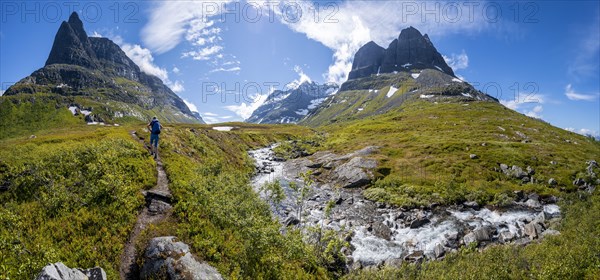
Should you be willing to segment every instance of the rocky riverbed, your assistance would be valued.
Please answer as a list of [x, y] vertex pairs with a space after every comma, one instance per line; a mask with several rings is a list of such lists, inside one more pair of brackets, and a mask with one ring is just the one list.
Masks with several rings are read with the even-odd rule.
[[[262, 188], [265, 183], [277, 181], [281, 184], [286, 198], [276, 204], [270, 201], [273, 212], [284, 226], [296, 225], [319, 225], [325, 228], [347, 233], [339, 236], [346, 236], [351, 246], [344, 251], [349, 261], [348, 265], [353, 268], [384, 264], [397, 264], [403, 261], [418, 261], [441, 258], [448, 252], [456, 250], [461, 246], [476, 242], [482, 247], [494, 243], [513, 243], [524, 244], [547, 235], [560, 234], [549, 227], [560, 218], [560, 210], [557, 205], [540, 199], [536, 194], [524, 195], [511, 207], [504, 209], [481, 208], [474, 202], [459, 205], [421, 209], [401, 209], [368, 200], [363, 196], [361, 187], [369, 183], [370, 171], [377, 166], [375, 161], [368, 159], [368, 155], [376, 151], [377, 147], [370, 147], [342, 156], [322, 152], [306, 158], [300, 158], [286, 161], [273, 155], [273, 146], [248, 152], [256, 162], [257, 172], [252, 182], [255, 189], [265, 199], [269, 198]], [[302, 214], [298, 215], [297, 191], [289, 187], [290, 181], [302, 186], [302, 181], [298, 174], [309, 170], [318, 175], [322, 170], [326, 170], [328, 179], [318, 181], [311, 186], [304, 202]], [[325, 211], [328, 204], [333, 206], [328, 216]]]

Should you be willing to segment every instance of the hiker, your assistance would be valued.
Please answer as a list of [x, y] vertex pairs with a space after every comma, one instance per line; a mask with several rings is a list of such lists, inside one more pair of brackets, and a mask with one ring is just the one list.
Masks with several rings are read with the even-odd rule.
[[151, 151], [151, 155], [153, 155], [155, 160], [157, 158], [158, 150], [158, 146], [159, 136], [160, 132], [161, 134], [162, 126], [156, 117], [153, 117], [152, 121], [148, 124], [148, 128], [150, 129], [151, 134], [150, 139]]

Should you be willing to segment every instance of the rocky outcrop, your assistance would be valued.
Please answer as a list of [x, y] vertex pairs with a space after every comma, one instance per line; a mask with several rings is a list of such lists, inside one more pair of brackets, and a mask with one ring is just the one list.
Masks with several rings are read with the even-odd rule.
[[82, 269], [76, 268], [72, 269], [68, 267], [61, 262], [57, 262], [59, 263], [49, 264], [44, 267], [40, 273], [36, 278], [36, 280], [106, 280], [107, 278], [105, 271], [101, 268], [97, 267], [89, 269]]
[[355, 55], [352, 67], [352, 70], [349, 75], [348, 79], [354, 79], [362, 77], [367, 77], [373, 74], [378, 74], [386, 51], [386, 49], [378, 45], [375, 42], [371, 41], [359, 49]]
[[182, 242], [178, 242], [175, 237], [171, 236], [152, 238], [143, 255], [143, 264], [140, 275], [140, 279], [177, 279], [218, 280], [223, 279], [217, 270], [213, 267], [203, 262], [198, 262], [189, 251], [189, 246]]
[[453, 70], [447, 64], [441, 55], [433, 45], [427, 34], [423, 35], [415, 28], [410, 27], [401, 31], [399, 37], [390, 43], [387, 49], [382, 48], [373, 42], [368, 43], [359, 49], [355, 55], [351, 72], [350, 71], [348, 80], [371, 76], [372, 74], [383, 73], [388, 73], [405, 71], [409, 72], [414, 69], [433, 69], [441, 71], [451, 76], [454, 76]]

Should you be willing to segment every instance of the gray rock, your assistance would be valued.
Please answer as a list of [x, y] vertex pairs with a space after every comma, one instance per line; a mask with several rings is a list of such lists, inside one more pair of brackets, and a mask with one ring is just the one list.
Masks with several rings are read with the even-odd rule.
[[389, 241], [391, 239], [391, 235], [392, 233], [389, 227], [380, 222], [375, 222], [374, 224], [373, 222], [372, 230], [374, 235]]
[[419, 262], [423, 260], [424, 256], [424, 252], [422, 251], [416, 251], [404, 257], [405, 262], [406, 261], [413, 262]]
[[535, 175], [535, 169], [531, 168], [533, 167], [527, 166], [526, 170], [529, 176]]
[[434, 252], [434, 256], [436, 259], [442, 257], [445, 253], [445, 248], [439, 243], [435, 245], [433, 252]]
[[528, 196], [529, 199], [532, 199], [538, 201], [540, 200], [540, 196], [536, 193], [530, 193]]
[[526, 206], [530, 208], [540, 208], [542, 206], [539, 201], [535, 200], [530, 198], [531, 199], [528, 199], [525, 203]]
[[470, 154], [470, 159], [478, 159], [478, 156], [475, 154]]
[[403, 260], [402, 262], [402, 258], [394, 258], [392, 259], [388, 259], [385, 261], [385, 265], [391, 267], [401, 267]]
[[525, 184], [530, 182], [532, 180], [528, 177], [523, 177], [521, 180], [523, 181], [521, 182]]
[[509, 168], [508, 165], [504, 164], [500, 164], [500, 169], [504, 172], [506, 172], [508, 169]]
[[284, 222], [283, 224], [286, 226], [296, 225], [300, 223], [300, 220], [296, 217], [294, 215], [290, 215]]
[[558, 183], [554, 178], [550, 178], [548, 181], [548, 185], [551, 187], [554, 187], [558, 185]]
[[579, 178], [578, 178], [574, 180], [573, 183], [574, 186], [581, 186], [585, 185], [585, 181], [583, 179]]
[[534, 221], [532, 221], [524, 226], [524, 234], [529, 237], [530, 240], [533, 240], [539, 237], [539, 236], [544, 230], [543, 226], [540, 224]]
[[223, 279], [217, 270], [213, 267], [205, 263], [201, 263], [196, 260], [189, 251], [189, 246], [181, 242], [177, 242], [175, 237], [170, 236], [158, 237], [151, 240], [144, 253], [143, 258], [143, 264], [140, 274], [140, 279], [199, 279]]
[[471, 208], [476, 210], [480, 208], [480, 205], [475, 201], [467, 201], [462, 204], [466, 207]]
[[410, 228], [413, 229], [418, 228], [424, 225], [429, 223], [431, 221], [427, 218], [423, 217], [424, 218], [418, 218], [412, 221], [410, 225]]
[[480, 228], [476, 229], [472, 232], [468, 234], [463, 237], [463, 241], [465, 245], [469, 245], [470, 243], [477, 242], [487, 241], [491, 240], [491, 237], [487, 228]]
[[552, 165], [556, 165], [559, 164], [555, 161], [551, 161], [550, 164]]
[[171, 209], [172, 209], [172, 206], [169, 204], [165, 202], [158, 200], [152, 200], [148, 208], [148, 210], [152, 215], [161, 214], [165, 213]]
[[352, 188], [365, 186], [371, 182], [370, 172], [365, 171], [365, 169], [371, 169], [376, 167], [376, 161], [371, 159], [367, 159], [360, 157], [355, 157], [349, 161], [339, 166], [333, 170], [333, 177], [335, 178], [335, 182], [343, 187], [348, 188]]
[[60, 262], [52, 264], [49, 264], [43, 268], [39, 275], [36, 278], [36, 280], [106, 280], [107, 278], [106, 274], [102, 268], [97, 267], [90, 269], [84, 270], [76, 268], [72, 269]]
[[506, 243], [511, 241], [515, 238], [514, 234], [509, 231], [503, 231], [505, 232], [501, 232], [499, 236], [499, 240], [503, 243]]
[[550, 229], [548, 229], [544, 231], [540, 234], [540, 237], [543, 237], [556, 235], [560, 235], [560, 232], [556, 230]]

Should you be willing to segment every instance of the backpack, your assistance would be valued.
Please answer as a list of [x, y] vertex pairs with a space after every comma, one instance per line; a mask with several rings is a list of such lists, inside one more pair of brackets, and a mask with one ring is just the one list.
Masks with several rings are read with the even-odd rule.
[[161, 126], [159, 122], [160, 121], [153, 121], [152, 126], [152, 132], [150, 133], [155, 134], [160, 134], [161, 132], [161, 128], [160, 128]]

